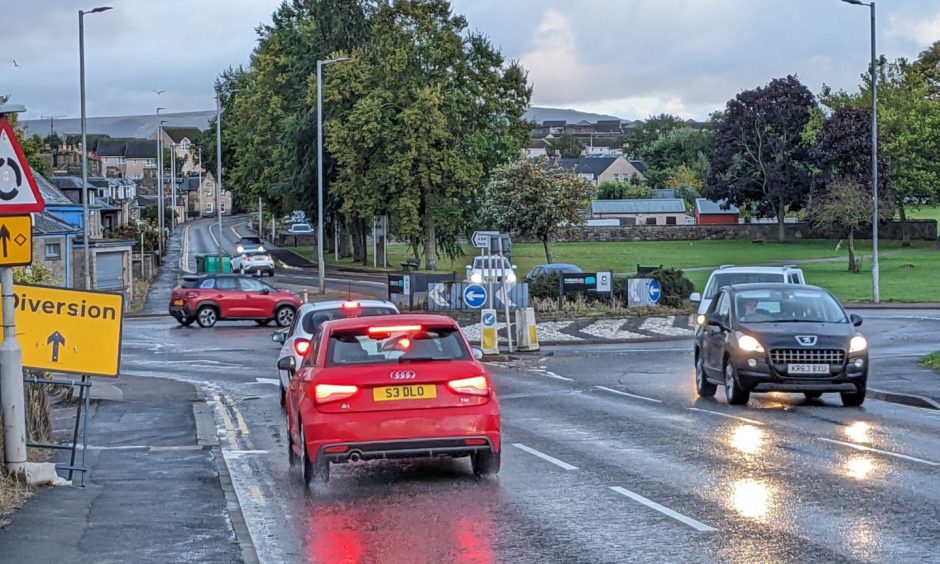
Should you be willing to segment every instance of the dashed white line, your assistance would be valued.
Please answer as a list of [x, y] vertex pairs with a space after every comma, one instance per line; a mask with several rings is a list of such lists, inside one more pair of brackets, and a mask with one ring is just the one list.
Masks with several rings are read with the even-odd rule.
[[596, 389], [602, 390], [611, 393], [623, 396], [655, 403], [663, 403], [662, 400], [657, 399], [639, 395], [621, 391], [610, 388], [603, 386], [595, 386], [595, 390]]
[[737, 416], [715, 411], [709, 410], [693, 407], [688, 407], [687, 409], [698, 412], [705, 413], [718, 416], [737, 420], [749, 423], [755, 425], [763, 426], [765, 424], [763, 422], [743, 417]]
[[280, 384], [280, 380], [272, 378], [263, 378], [257, 377], [259, 378], [256, 378], [257, 383], [263, 384], [267, 384], [279, 386]]
[[532, 371], [540, 375], [555, 379], [571, 382], [575, 381], [573, 379], [562, 376], [550, 371], [543, 369], [533, 369]]
[[845, 446], [857, 450], [865, 452], [870, 452], [884, 455], [933, 466], [940, 466], [940, 462], [936, 462], [918, 458], [898, 453], [891, 452], [856, 444], [823, 437], [818, 437], [819, 440], [830, 443]]
[[576, 470], [577, 467], [569, 464], [558, 459], [538, 451], [520, 443], [514, 443], [513, 446], [531, 454], [566, 470]]
[[684, 515], [650, 500], [636, 493], [619, 486], [611, 486], [610, 489], [620, 494], [636, 501], [687, 525], [701, 532], [714, 532], [716, 529], [692, 518]]

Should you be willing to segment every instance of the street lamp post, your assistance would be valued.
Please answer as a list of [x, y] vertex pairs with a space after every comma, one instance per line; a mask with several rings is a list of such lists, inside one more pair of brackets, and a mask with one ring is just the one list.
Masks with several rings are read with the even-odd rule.
[[85, 290], [92, 289], [90, 269], [90, 242], [88, 202], [89, 196], [87, 185], [87, 159], [88, 153], [86, 133], [85, 74], [84, 51], [84, 26], [83, 19], [85, 14], [92, 14], [106, 11], [113, 8], [105, 6], [106, 7], [97, 7], [87, 12], [80, 9], [78, 13], [79, 19], [80, 67], [80, 89], [82, 156], [81, 156], [83, 207], [83, 235], [84, 251], [83, 255], [84, 281]]
[[325, 267], [323, 238], [324, 234], [324, 210], [322, 152], [322, 67], [329, 64], [350, 61], [349, 57], [326, 60], [318, 60], [316, 72], [317, 96], [317, 183], [318, 189], [317, 193], [318, 203], [317, 247], [318, 269], [318, 280], [319, 290], [321, 294], [325, 293]]
[[879, 256], [878, 225], [879, 221], [878, 205], [878, 175], [877, 152], [878, 148], [877, 129], [877, 79], [876, 56], [876, 6], [874, 1], [867, 3], [860, 0], [841, 0], [844, 2], [855, 5], [866, 6], [870, 7], [871, 53], [870, 67], [872, 104], [871, 109], [871, 175], [873, 204], [872, 231], [873, 254], [872, 263], [872, 273], [873, 303], [880, 303]]
[[[199, 181], [198, 185], [197, 190], [202, 190], [202, 182], [203, 164], [201, 151], [201, 147], [197, 147], [199, 163], [198, 173], [199, 177]], [[189, 208], [188, 204], [186, 207]], [[197, 201], [199, 201], [198, 199], [197, 197]]]
[[176, 184], [176, 144], [174, 141], [171, 145], [171, 223], [171, 232], [175, 231], [176, 223], [177, 225], [176, 206], [177, 205], [176, 198], [176, 193], [177, 189]]
[[[165, 224], [165, 200], [163, 180], [163, 170], [164, 166], [163, 159], [163, 125], [167, 120], [160, 120], [158, 124], [157, 139], [157, 206], [159, 235], [158, 239], [159, 243], [159, 253], [162, 258], [164, 248]], [[165, 108], [157, 108], [157, 115], [160, 111]]]

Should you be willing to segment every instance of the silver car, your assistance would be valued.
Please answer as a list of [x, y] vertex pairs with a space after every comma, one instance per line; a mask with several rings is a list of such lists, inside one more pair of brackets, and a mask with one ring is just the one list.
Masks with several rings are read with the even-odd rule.
[[[392, 315], [400, 312], [392, 302], [377, 300], [355, 300], [339, 301], [335, 300], [302, 305], [295, 315], [293, 323], [289, 329], [277, 331], [272, 335], [272, 340], [283, 345], [277, 360], [285, 357], [294, 356], [295, 366], [300, 366], [314, 336], [322, 323], [336, 319], [370, 316]], [[286, 389], [289, 385], [290, 372], [279, 369], [280, 395], [281, 406], [284, 406]]]

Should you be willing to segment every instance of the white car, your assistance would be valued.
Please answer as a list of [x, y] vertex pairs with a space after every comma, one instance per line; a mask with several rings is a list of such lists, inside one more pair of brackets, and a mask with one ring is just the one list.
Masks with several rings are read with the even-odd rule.
[[273, 277], [275, 269], [275, 262], [272, 256], [266, 251], [251, 251], [249, 250], [233, 257], [231, 261], [232, 272], [244, 274], [255, 274], [259, 275], [266, 274]]
[[766, 266], [745, 266], [723, 265], [712, 272], [705, 286], [704, 295], [697, 292], [690, 295], [690, 301], [699, 303], [697, 314], [702, 315], [707, 311], [712, 300], [720, 288], [737, 284], [758, 283], [779, 283], [806, 284], [802, 270], [793, 266], [782, 266], [778, 267]]
[[289, 226], [288, 233], [291, 234], [312, 234], [314, 231], [311, 225], [307, 223], [296, 223]]
[[495, 255], [488, 256], [484, 256], [475, 257], [472, 264], [466, 267], [466, 279], [470, 282], [477, 284], [482, 284], [491, 280], [495, 282], [502, 282], [504, 272], [507, 283], [514, 284], [517, 279], [515, 271], [517, 267], [511, 264], [508, 258]]
[[[400, 312], [392, 302], [377, 300], [340, 301], [334, 300], [302, 305], [296, 313], [292, 324], [289, 329], [276, 331], [272, 336], [272, 340], [283, 345], [277, 360], [293, 355], [296, 366], [300, 366], [314, 336], [323, 322], [338, 319], [369, 316], [394, 315]], [[279, 369], [280, 393], [281, 406], [284, 406], [286, 389], [289, 385], [290, 372]]]

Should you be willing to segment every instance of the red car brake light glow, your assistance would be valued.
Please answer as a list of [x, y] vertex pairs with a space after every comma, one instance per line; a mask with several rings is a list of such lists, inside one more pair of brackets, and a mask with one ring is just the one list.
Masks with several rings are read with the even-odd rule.
[[315, 389], [315, 397], [317, 403], [324, 403], [346, 399], [355, 395], [358, 391], [357, 386], [353, 385], [316, 384]]
[[341, 307], [344, 309], [356, 309], [360, 307], [360, 305], [358, 302], [354, 302], [350, 301], [351, 302], [344, 302]]
[[304, 356], [310, 348], [311, 344], [309, 340], [303, 339], [296, 339], [294, 343], [294, 349], [296, 353], [300, 356]]
[[393, 326], [375, 327], [371, 327], [367, 330], [370, 334], [381, 333], [406, 332], [419, 331], [422, 329], [422, 325], [408, 325], [406, 326]]
[[448, 387], [455, 392], [463, 394], [476, 395], [485, 396], [489, 394], [489, 384], [485, 376], [481, 375], [469, 378], [454, 380], [448, 382]]

